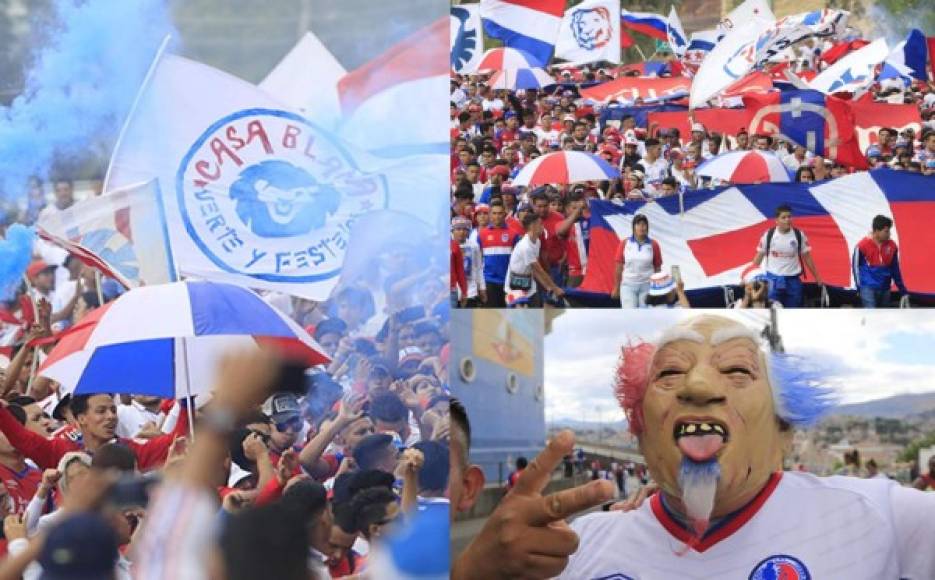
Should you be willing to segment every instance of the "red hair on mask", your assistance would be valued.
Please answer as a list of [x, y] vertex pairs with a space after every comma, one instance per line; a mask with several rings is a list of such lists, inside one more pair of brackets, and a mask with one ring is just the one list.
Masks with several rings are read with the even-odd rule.
[[650, 368], [652, 359], [656, 351], [656, 346], [652, 343], [640, 341], [635, 343], [631, 341], [622, 347], [615, 374], [614, 393], [627, 418], [630, 432], [634, 435], [640, 435], [644, 427], [642, 405], [642, 401], [650, 379]]

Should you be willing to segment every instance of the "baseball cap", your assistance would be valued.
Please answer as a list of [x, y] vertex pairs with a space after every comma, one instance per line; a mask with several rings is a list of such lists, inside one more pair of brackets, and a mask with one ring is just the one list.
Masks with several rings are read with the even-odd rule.
[[55, 269], [57, 266], [49, 264], [42, 260], [36, 260], [29, 265], [26, 272], [29, 279], [32, 280], [41, 273], [47, 270], [51, 269]]
[[563, 116], [563, 121], [576, 121], [576, 117], [574, 115], [570, 114], [567, 114]]
[[663, 272], [653, 274], [650, 278], [650, 282], [649, 295], [654, 296], [663, 296], [667, 294], [675, 288], [675, 281], [669, 273]]
[[471, 230], [471, 221], [466, 218], [462, 217], [457, 217], [453, 219], [452, 218], [451, 227], [452, 230], [460, 229], [464, 229]]
[[705, 132], [705, 128], [704, 127], [701, 123], [696, 122], [691, 125], [691, 131], [694, 132]]
[[639, 143], [637, 139], [636, 138], [631, 136], [627, 136], [625, 140], [625, 145], [631, 145], [635, 146]]
[[496, 165], [488, 171], [489, 175], [499, 175], [505, 177], [509, 176], [509, 169], [504, 165]]
[[293, 393], [284, 393], [275, 394], [267, 400], [263, 407], [264, 413], [271, 417], [274, 423], [284, 423], [300, 416], [300, 406], [296, 397]]
[[64, 519], [50, 531], [43, 545], [38, 561], [42, 568], [41, 580], [98, 580], [102, 578], [112, 577], [119, 554], [116, 534], [111, 526], [98, 515], [87, 513], [81, 513]]
[[347, 325], [341, 318], [329, 318], [321, 321], [315, 327], [313, 336], [316, 341], [327, 334], [344, 334], [347, 330]]
[[475, 209], [475, 214], [482, 213], [489, 213], [490, 209], [490, 206], [482, 203], [483, 204], [478, 204]]
[[867, 157], [881, 157], [882, 153], [879, 147], [875, 146], [871, 146], [868, 150], [867, 153]]

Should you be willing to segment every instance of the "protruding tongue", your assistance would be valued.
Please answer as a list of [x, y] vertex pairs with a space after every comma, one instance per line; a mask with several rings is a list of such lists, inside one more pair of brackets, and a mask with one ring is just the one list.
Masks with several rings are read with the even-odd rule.
[[682, 453], [694, 461], [698, 462], [702, 462], [711, 458], [720, 450], [724, 443], [722, 436], [717, 434], [709, 434], [711, 435], [689, 436], [683, 436], [678, 439], [678, 446]]

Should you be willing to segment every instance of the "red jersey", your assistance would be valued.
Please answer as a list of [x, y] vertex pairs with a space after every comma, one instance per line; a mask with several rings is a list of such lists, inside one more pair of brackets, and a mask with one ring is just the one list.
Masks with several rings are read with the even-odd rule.
[[[6, 436], [12, 446], [42, 469], [56, 468], [60, 459], [67, 453], [74, 451], [84, 451], [83, 442], [77, 442], [67, 439], [47, 439], [25, 428], [10, 412], [6, 407], [0, 407], [0, 429]], [[140, 472], [160, 467], [165, 461], [172, 441], [178, 437], [184, 437], [187, 433], [188, 422], [187, 417], [187, 408], [182, 408], [175, 428], [172, 433], [159, 436], [142, 442], [132, 439], [119, 438], [118, 441], [125, 445], [135, 454]]]
[[566, 246], [567, 232], [565, 237], [560, 237], [557, 232], [557, 227], [566, 219], [561, 213], [550, 210], [546, 217], [542, 219], [545, 233], [540, 239], [542, 241], [541, 254], [548, 266], [555, 266], [559, 264], [564, 260], [566, 253]]
[[34, 467], [27, 465], [23, 471], [18, 472], [4, 465], [0, 464], [0, 478], [12, 500], [13, 513], [18, 514], [22, 514], [25, 510], [28, 504], [35, 494], [42, 479], [42, 472]]

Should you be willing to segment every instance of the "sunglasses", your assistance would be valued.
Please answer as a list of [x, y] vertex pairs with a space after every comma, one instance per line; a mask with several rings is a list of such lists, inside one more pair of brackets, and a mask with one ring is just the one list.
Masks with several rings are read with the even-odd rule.
[[290, 428], [296, 431], [300, 431], [302, 426], [302, 422], [301, 418], [297, 417], [283, 422], [276, 422], [275, 424], [277, 431], [284, 432], [290, 429]]

